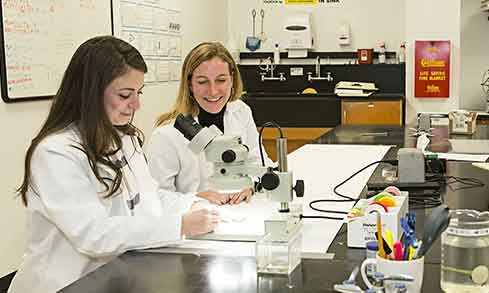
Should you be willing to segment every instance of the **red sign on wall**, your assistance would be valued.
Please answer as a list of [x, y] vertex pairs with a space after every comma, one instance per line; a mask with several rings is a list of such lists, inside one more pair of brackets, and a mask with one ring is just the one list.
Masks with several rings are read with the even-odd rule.
[[450, 85], [449, 81], [450, 75], [450, 41], [415, 41], [415, 74], [414, 78], [415, 84], [415, 91], [414, 96], [421, 98], [430, 98], [449, 97], [449, 89]]

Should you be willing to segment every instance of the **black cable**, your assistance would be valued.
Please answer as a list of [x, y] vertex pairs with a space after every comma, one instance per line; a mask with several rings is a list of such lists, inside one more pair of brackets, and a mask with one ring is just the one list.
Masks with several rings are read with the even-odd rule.
[[[260, 131], [259, 132], [259, 146], [260, 156], [262, 164], [262, 166], [266, 166], [265, 165], [262, 146], [263, 146], [262, 141], [262, 134], [265, 127], [269, 127], [272, 126], [278, 129], [279, 130], [280, 138], [284, 138], [284, 136], [281, 128], [277, 123], [273, 122], [265, 122], [261, 127]], [[322, 219], [339, 220], [343, 220], [343, 218], [336, 217], [322, 216], [305, 216], [301, 214], [300, 217], [302, 219], [306, 218], [307, 219]], [[347, 214], [346, 212], [332, 211], [330, 212], [335, 213]]]
[[[340, 194], [337, 190], [338, 188], [350, 180], [355, 176], [361, 172], [375, 164], [383, 163], [387, 163], [393, 165], [397, 165], [397, 160], [379, 160], [381, 161], [376, 161], [367, 165], [356, 172], [340, 183], [334, 187], [333, 192], [337, 195], [344, 199], [322, 199], [314, 200], [309, 203], [310, 208], [315, 211], [329, 213], [344, 214], [348, 214], [348, 212], [340, 211], [326, 210], [318, 208], [313, 206], [313, 204], [325, 202], [352, 202], [352, 201], [356, 203], [359, 200], [352, 197]], [[343, 220], [343, 218], [340, 219]]]
[[375, 164], [382, 163], [387, 163], [393, 165], [397, 165], [398, 161], [396, 160], [379, 160], [381, 161], [376, 161], [367, 165], [356, 172], [339, 184], [333, 189], [333, 192], [337, 195], [343, 198], [348, 199], [348, 201], [356, 201], [358, 200], [351, 197], [340, 194], [337, 190], [338, 188], [347, 182], [352, 178], [358, 174], [371, 166]]
[[316, 203], [327, 202], [348, 202], [345, 200], [340, 201], [334, 200], [321, 199], [317, 200], [314, 200], [309, 203], [309, 207], [314, 210], [320, 212], [330, 213], [341, 214], [348, 214], [348, 212], [342, 211], [328, 210], [324, 210], [316, 207], [312, 207], [312, 205]]
[[265, 166], [264, 158], [263, 154], [262, 137], [262, 133], [265, 127], [273, 126], [274, 127], [278, 129], [280, 134], [280, 138], [284, 138], [283, 133], [281, 128], [277, 123], [273, 122], [265, 122], [261, 127], [260, 131], [259, 132], [259, 149], [262, 166], [266, 167]]
[[[455, 191], [466, 189], [481, 187], [484, 187], [485, 185], [480, 179], [467, 177], [448, 176], [444, 177], [446, 184], [450, 189], [450, 190]], [[456, 184], [456, 182], [464, 186], [458, 187], [453, 187], [454, 184]]]
[[339, 220], [343, 220], [343, 218], [334, 217], [324, 216], [305, 216], [301, 214], [300, 217], [301, 219], [306, 218], [324, 219]]
[[[441, 173], [428, 175], [426, 181], [429, 182], [438, 182], [440, 185], [440, 189], [442, 185], [445, 185], [453, 191], [463, 190], [473, 188], [482, 187], [486, 185], [480, 180], [476, 178], [471, 178], [452, 176], [446, 176]], [[442, 204], [443, 202], [440, 190], [436, 190], [431, 194], [427, 195], [423, 194], [410, 193], [409, 198], [409, 203], [410, 209], [416, 210], [417, 209], [426, 209], [433, 208]], [[460, 184], [461, 186], [454, 187], [455, 184]]]
[[409, 195], [409, 206], [411, 210], [424, 209], [426, 209], [433, 208], [442, 204], [443, 202], [442, 200], [440, 191], [438, 190], [427, 196], [426, 194], [418, 195], [414, 193], [410, 194]]
[[442, 204], [443, 203], [441, 199], [442, 198], [432, 198], [426, 197], [428, 198], [413, 199], [409, 198], [409, 206], [410, 210], [428, 209], [436, 207]]

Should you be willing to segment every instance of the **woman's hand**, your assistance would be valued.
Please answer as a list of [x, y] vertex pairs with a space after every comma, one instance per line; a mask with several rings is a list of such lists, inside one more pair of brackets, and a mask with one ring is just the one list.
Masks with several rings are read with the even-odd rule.
[[198, 191], [197, 196], [198, 196], [208, 200], [209, 202], [214, 204], [219, 205], [227, 204], [230, 200], [230, 194], [225, 194], [210, 190], [199, 192]]
[[195, 236], [205, 234], [209, 232], [213, 231], [218, 224], [220, 220], [218, 212], [214, 210], [202, 209], [191, 211], [183, 215], [182, 220], [181, 230], [181, 234], [187, 236]]
[[251, 199], [252, 194], [253, 196], [253, 189], [251, 188], [245, 188], [239, 192], [232, 194], [230, 194], [229, 203], [235, 205], [233, 204], [238, 204], [242, 202], [243, 201], [249, 202]]

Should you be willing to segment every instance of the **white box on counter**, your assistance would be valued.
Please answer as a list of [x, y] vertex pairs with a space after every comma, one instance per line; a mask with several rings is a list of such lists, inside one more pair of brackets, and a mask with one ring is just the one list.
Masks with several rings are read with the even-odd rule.
[[[377, 224], [377, 213], [372, 213], [347, 219], [347, 243], [348, 247], [365, 248], [366, 242], [373, 240], [376, 240]], [[400, 240], [402, 233], [402, 229], [400, 223], [401, 218], [405, 216], [408, 211], [408, 192], [403, 191], [400, 196], [396, 196], [392, 197], [396, 200], [396, 207], [390, 207], [387, 212], [381, 212], [382, 231], [391, 230], [394, 240], [395, 241]], [[360, 199], [352, 209], [364, 206], [369, 199]]]

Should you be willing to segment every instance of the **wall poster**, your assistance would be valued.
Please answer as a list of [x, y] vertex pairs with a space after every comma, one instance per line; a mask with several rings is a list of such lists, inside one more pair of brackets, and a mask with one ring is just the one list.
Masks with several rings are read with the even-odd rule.
[[415, 56], [414, 61], [415, 65], [414, 76], [415, 91], [414, 96], [418, 98], [449, 98], [450, 82], [450, 41], [446, 40], [439, 40], [437, 41], [415, 41]]
[[164, 0], [112, 0], [114, 9], [114, 35], [130, 43], [140, 51], [144, 58], [148, 67], [148, 71], [145, 75], [145, 84], [157, 84], [166, 82], [179, 80], [182, 55], [182, 40], [183, 36], [182, 27], [182, 1], [174, 0], [162, 1]]

